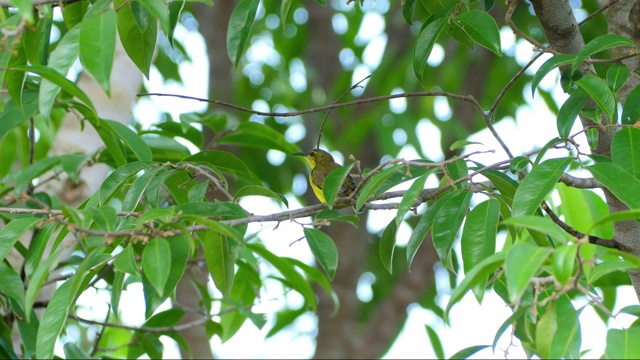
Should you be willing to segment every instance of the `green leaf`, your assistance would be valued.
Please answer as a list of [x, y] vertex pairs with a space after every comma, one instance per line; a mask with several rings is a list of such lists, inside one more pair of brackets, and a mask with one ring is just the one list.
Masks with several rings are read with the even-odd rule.
[[441, 359], [445, 359], [443, 347], [439, 337], [437, 333], [431, 326], [425, 324], [425, 328], [434, 352], [436, 356], [436, 358]]
[[514, 174], [518, 174], [520, 171], [524, 171], [530, 164], [530, 159], [524, 156], [516, 156], [510, 161], [509, 166], [509, 171]]
[[511, 217], [504, 220], [502, 224], [522, 227], [532, 231], [539, 232], [550, 236], [555, 242], [566, 243], [567, 241], [567, 234], [556, 224], [548, 217], [544, 217], [532, 215], [523, 215], [515, 217]]
[[86, 13], [90, 3], [83, 1], [78, 2], [67, 3], [62, 9], [62, 13], [64, 20], [67, 29], [73, 29], [79, 22], [80, 24]]
[[111, 292], [110, 303], [111, 310], [115, 318], [119, 320], [119, 305], [124, 285], [125, 273], [120, 271], [116, 270], [114, 272]]
[[605, 112], [609, 119], [614, 119], [614, 113], [616, 109], [616, 103], [614, 95], [606, 84], [601, 78], [592, 75], [588, 75], [583, 77], [576, 82], [581, 88], [591, 96], [601, 110]]
[[544, 77], [551, 71], [557, 67], [571, 63], [574, 59], [576, 55], [568, 54], [558, 54], [560, 55], [555, 55], [548, 60], [541, 66], [533, 77], [531, 85], [532, 97], [535, 95], [535, 91], [538, 86]]
[[261, 285], [260, 277], [256, 271], [244, 263], [239, 262], [239, 267], [234, 282], [236, 284], [233, 288], [231, 294], [231, 299], [233, 303], [228, 305], [223, 302], [222, 310], [228, 309], [232, 310], [222, 314], [221, 319], [222, 333], [221, 340], [223, 343], [231, 338], [240, 328], [244, 323], [248, 316], [245, 307], [251, 308], [256, 297], [256, 291]]
[[574, 273], [577, 249], [576, 245], [563, 246], [556, 249], [552, 256], [552, 270], [553, 274], [560, 284], [566, 285]]
[[640, 120], [640, 86], [637, 86], [629, 93], [623, 107], [621, 122], [624, 125], [632, 125]]
[[491, 15], [484, 11], [475, 10], [471, 10], [455, 17], [454, 20], [470, 38], [474, 40], [478, 44], [486, 48], [499, 56], [502, 56], [499, 30], [497, 24]]
[[237, 157], [229, 152], [216, 150], [208, 150], [210, 151], [205, 151], [189, 156], [183, 159], [182, 162], [188, 163], [207, 164], [218, 170], [241, 178], [249, 181], [256, 185], [260, 185], [259, 181], [245, 164]]
[[[461, 160], [463, 159], [448, 163], [445, 166], [446, 172], [451, 180], [456, 181], [465, 177], [468, 176], [468, 167], [465, 160]], [[459, 189], [464, 189], [468, 187], [468, 181], [462, 181], [454, 186]]]
[[502, 195], [512, 200], [519, 185], [516, 181], [503, 172], [498, 171], [494, 169], [489, 169], [483, 173]]
[[551, 302], [545, 307], [546, 311], [539, 318], [535, 328], [536, 351], [540, 356], [542, 358], [549, 358], [552, 342], [558, 327], [558, 325], [555, 302]]
[[159, 167], [152, 168], [148, 170], [142, 175], [135, 180], [129, 188], [124, 198], [122, 205], [122, 211], [134, 211], [137, 206], [142, 198], [144, 191], [148, 188], [150, 184], [155, 178], [157, 174], [166, 171], [165, 167], [157, 166]]
[[116, 211], [112, 206], [106, 205], [93, 209], [89, 209], [89, 212], [92, 216], [95, 221], [95, 224], [101, 229], [108, 231], [115, 231], [119, 221]]
[[507, 283], [509, 292], [509, 299], [511, 303], [515, 303], [522, 295], [528, 286], [531, 279], [535, 274], [539, 272], [541, 267], [550, 254], [554, 250], [550, 248], [542, 248], [530, 243], [517, 243], [510, 250], [505, 263]]
[[476, 346], [471, 346], [463, 349], [459, 351], [450, 357], [450, 359], [466, 359], [478, 352], [491, 346], [489, 345], [474, 345]]
[[489, 276], [494, 274], [494, 273], [504, 262], [508, 252], [502, 251], [490, 256], [484, 259], [467, 273], [466, 273], [464, 278], [459, 285], [454, 288], [449, 299], [444, 315], [445, 323], [447, 320], [449, 312], [453, 305], [460, 301], [467, 291], [477, 286], [481, 282], [486, 281]]
[[413, 24], [412, 18], [415, 10], [416, 4], [420, 1], [416, 0], [406, 0], [402, 6], [403, 17], [408, 24], [411, 25]]
[[183, 236], [173, 236], [166, 241], [169, 243], [171, 257], [169, 273], [167, 280], [164, 287], [163, 296], [159, 297], [156, 291], [151, 286], [147, 286], [143, 280], [144, 288], [143, 287], [145, 299], [147, 307], [145, 315], [148, 319], [154, 312], [176, 288], [177, 285], [184, 273], [187, 261], [192, 251], [192, 246], [189, 240]]
[[350, 171], [354, 164], [353, 163], [336, 169], [329, 173], [325, 179], [323, 185], [323, 192], [327, 203], [330, 209], [333, 209], [333, 204], [342, 186]]
[[15, 185], [15, 192], [18, 194], [22, 193], [31, 184], [33, 180], [46, 172], [55, 166], [59, 164], [60, 160], [60, 156], [51, 156], [53, 157], [48, 157], [31, 164], [26, 169], [19, 173], [16, 178]]
[[614, 260], [610, 260], [597, 264], [589, 273], [587, 277], [588, 283], [592, 284], [606, 275], [619, 271], [621, 272], [625, 272], [638, 269], [638, 265], [629, 262], [616, 259]]
[[134, 251], [133, 246], [126, 246], [122, 252], [118, 254], [113, 263], [114, 267], [118, 270], [124, 273], [127, 273], [136, 277], [140, 277], [140, 271], [135, 259], [135, 255]]
[[631, 327], [623, 330], [613, 329], [608, 329], [606, 340], [605, 357], [611, 359], [635, 359], [640, 358], [640, 344], [637, 340], [640, 336], [640, 327]]
[[593, 128], [589, 128], [588, 130], [587, 128], [586, 135], [587, 139], [590, 149], [592, 150], [596, 149], [598, 144], [599, 134], [598, 129]]
[[589, 99], [589, 94], [580, 88], [572, 92], [570, 96], [561, 107], [558, 113], [557, 120], [557, 127], [560, 137], [564, 139], [568, 138], [572, 134], [570, 133], [576, 118]]
[[[5, 84], [6, 88], [14, 102], [19, 108], [22, 108], [22, 99], [24, 91], [25, 73], [20, 71], [6, 71], [5, 78]], [[19, 43], [15, 45], [8, 62], [5, 68], [11, 68], [19, 66], [27, 66], [27, 60], [23, 45]], [[0, 74], [0, 83], [2, 83], [2, 74]], [[4, 63], [0, 57], [0, 64]], [[0, 104], [0, 111], [2, 111], [2, 104]], [[4, 70], [0, 70], [1, 73]]]
[[385, 228], [382, 235], [380, 240], [379, 253], [380, 258], [383, 265], [386, 270], [391, 274], [393, 273], [393, 256], [395, 248], [396, 239], [396, 235], [398, 226], [396, 222], [392, 220]]
[[172, 308], [155, 314], [146, 321], [142, 326], [152, 328], [164, 327], [168, 327], [172, 326], [177, 325], [184, 315], [185, 311], [179, 308]]
[[68, 154], [66, 155], [62, 155], [60, 159], [60, 164], [63, 170], [69, 177], [74, 183], [78, 184], [78, 177], [81, 166], [90, 159], [90, 156], [86, 154]]
[[204, 199], [210, 184], [209, 180], [206, 180], [202, 182], [195, 185], [190, 189], [188, 190], [188, 194], [189, 202], [202, 202]]
[[151, 150], [144, 140], [140, 136], [140, 135], [133, 132], [130, 128], [123, 124], [119, 122], [110, 120], [105, 120], [110, 124], [114, 131], [114, 135], [121, 139], [133, 152], [139, 160], [144, 161], [151, 161], [153, 157]]
[[155, 163], [148, 161], [137, 161], [118, 168], [105, 179], [99, 191], [99, 204], [101, 205], [105, 203], [130, 177], [145, 169], [152, 167]]
[[[48, 224], [39, 229], [35, 236], [31, 241], [28, 251], [25, 257], [24, 270], [27, 279], [31, 280], [34, 272], [40, 265], [41, 260], [50, 239], [53, 238], [53, 233], [59, 225], [56, 224]], [[55, 252], [55, 249], [51, 250]]]
[[427, 178], [430, 173], [425, 173], [416, 179], [407, 191], [405, 192], [399, 205], [395, 220], [397, 226], [399, 226], [404, 216], [411, 208], [422, 191], [424, 187]]
[[586, 168], [588, 169], [597, 180], [610, 190], [615, 196], [626, 204], [632, 209], [640, 209], [640, 193], [636, 190], [640, 188], [640, 181], [630, 173], [626, 171], [618, 165], [613, 163], [598, 163]]
[[68, 313], [70, 307], [74, 301], [74, 297], [72, 293], [72, 281], [68, 280], [56, 290], [48, 304], [43, 315], [37, 334], [36, 353], [36, 358], [46, 359], [53, 358], [54, 345], [64, 326]]
[[611, 34], [607, 34], [595, 38], [587, 43], [576, 55], [572, 63], [572, 71], [576, 71], [581, 63], [588, 57], [599, 52], [619, 46], [626, 46], [635, 48], [634, 42], [627, 38], [619, 35]]
[[54, 267], [57, 259], [62, 254], [62, 249], [59, 249], [50, 255], [37, 267], [30, 280], [25, 295], [25, 307], [26, 321], [30, 322], [30, 318], [34, 303], [45, 281], [50, 274]]
[[224, 297], [229, 298], [232, 290], [234, 278], [234, 268], [235, 256], [234, 252], [230, 250], [229, 241], [225, 235], [212, 231], [206, 231], [203, 237], [205, 258], [208, 270], [212, 277], [217, 289], [222, 293]]
[[284, 31], [287, 22], [289, 11], [293, 2], [293, 0], [282, 0], [281, 5], [280, 17], [281, 23], [281, 27]]
[[622, 128], [614, 136], [611, 146], [611, 156], [614, 164], [618, 165], [625, 170], [640, 179], [640, 129], [634, 128]]
[[[119, 36], [124, 49], [129, 57], [145, 76], [148, 79], [157, 37], [156, 17], [151, 14], [146, 8], [140, 6], [136, 6], [140, 2], [134, 1], [120, 8], [120, 4], [125, 0], [114, 2], [114, 6], [119, 7], [117, 14], [117, 27]], [[147, 22], [146, 27], [140, 27], [138, 19], [140, 18], [146, 19]], [[132, 10], [135, 6], [137, 9], [136, 16]]]
[[14, 271], [8, 264], [7, 262], [0, 262], [0, 277], [2, 280], [0, 283], [0, 292], [6, 296], [12, 298], [18, 305], [21, 309], [24, 305], [25, 286], [19, 274]]
[[298, 318], [302, 315], [306, 313], [307, 310], [303, 307], [295, 310], [287, 309], [280, 311], [275, 314], [275, 323], [266, 335], [265, 338], [269, 338], [278, 333], [283, 329], [291, 324]]
[[228, 55], [235, 68], [237, 68], [243, 53], [253, 25], [260, 0], [241, 0], [231, 14], [227, 31], [227, 49]]
[[151, 239], [144, 249], [142, 255], [142, 270], [152, 286], [156, 291], [159, 297], [163, 297], [164, 293], [164, 287], [169, 276], [171, 263], [171, 253], [169, 244], [167, 240], [162, 238], [157, 238], [155, 239]]
[[90, 99], [76, 84], [54, 70], [50, 68], [40, 65], [33, 65], [29, 66], [18, 66], [11, 69], [17, 71], [32, 72], [38, 74], [43, 78], [50, 81], [56, 85], [60, 86], [65, 91], [71, 95], [76, 97], [89, 107], [91, 111], [95, 113], [95, 109]]
[[281, 151], [286, 154], [290, 154], [301, 151], [296, 145], [292, 144], [285, 139], [284, 135], [268, 126], [255, 122], [242, 122], [236, 129], [225, 136], [221, 137], [218, 141], [221, 143], [231, 143], [264, 149], [273, 149]]
[[433, 170], [424, 167], [413, 165], [408, 161], [409, 169], [404, 165], [393, 166], [383, 170], [379, 173], [372, 176], [366, 184], [361, 189], [358, 195], [356, 206], [356, 210], [359, 210], [372, 194], [374, 198], [385, 192], [395, 186], [399, 184], [424, 174]]
[[458, 192], [450, 192], [434, 202], [421, 217], [413, 231], [408, 242], [406, 252], [408, 267], [410, 268], [412, 262], [418, 249], [426, 237], [436, 215], [442, 205], [449, 201], [454, 195], [458, 194]]
[[[169, 10], [167, 6], [167, 2], [164, 0], [135, 0], [141, 2], [148, 11], [156, 17], [159, 21], [162, 29], [166, 36], [171, 33], [169, 15]], [[152, 24], [153, 22], [149, 23]]]
[[314, 281], [324, 289], [329, 295], [333, 303], [334, 307], [332, 315], [336, 315], [339, 309], [339, 299], [336, 293], [332, 288], [330, 283], [326, 276], [317, 268], [313, 266], [308, 265], [302, 261], [292, 258], [285, 258], [290, 262], [297, 267], [304, 271], [308, 278]]
[[567, 295], [562, 295], [556, 302], [558, 328], [553, 338], [549, 358], [579, 358], [580, 354], [581, 332], [579, 320], [580, 311], [576, 311]]
[[617, 64], [613, 63], [610, 67], [607, 72], [606, 76], [606, 80], [607, 84], [613, 93], [616, 93], [625, 83], [628, 78], [629, 74], [629, 68], [624, 64]]
[[608, 224], [614, 222], [619, 222], [629, 220], [633, 220], [640, 219], [640, 209], [636, 209], [632, 210], [626, 210], [615, 212], [600, 218], [592, 224], [588, 232], [589, 233], [600, 226], [604, 224]]
[[35, 224], [41, 220], [40, 218], [30, 217], [18, 219], [11, 222], [0, 228], [0, 261], [4, 260], [7, 255], [22, 235], [28, 230], [32, 228]]
[[284, 195], [275, 192], [267, 188], [261, 186], [253, 185], [249, 185], [238, 190], [238, 191], [234, 197], [234, 201], [236, 201], [242, 197], [249, 196], [262, 196], [271, 198], [276, 200], [284, 204], [288, 209], [288, 201]]
[[79, 347], [71, 342], [66, 342], [63, 347], [65, 356], [68, 359], [90, 359], [91, 357], [90, 355], [85, 352]]
[[330, 237], [320, 230], [309, 228], [304, 228], [304, 234], [307, 240], [307, 242], [315, 257], [324, 270], [327, 274], [330, 280], [333, 280], [338, 266], [338, 253], [336, 245]]
[[469, 145], [483, 145], [482, 143], [473, 141], [465, 140], [457, 140], [457, 141], [450, 145], [449, 149], [453, 151], [454, 150], [465, 147]]
[[83, 21], [80, 24], [80, 59], [84, 67], [94, 78], [108, 96], [110, 93], [110, 79], [112, 67], [114, 60], [116, 40], [116, 11], [109, 7], [112, 0], [98, 0], [89, 10]]
[[434, 246], [445, 268], [454, 272], [452, 258], [452, 249], [454, 241], [468, 210], [470, 202], [473, 193], [468, 191], [463, 191], [453, 196], [449, 201], [442, 205], [440, 209], [434, 217], [432, 232]]
[[33, 25], [34, 21], [33, 0], [10, 0], [10, 4], [17, 8], [19, 17], [20, 17], [29, 24]]
[[461, 249], [463, 262], [463, 266], [465, 273], [469, 272], [471, 269], [487, 257], [495, 253], [495, 248], [496, 238], [499, 216], [499, 201], [494, 199], [490, 199], [475, 206], [473, 210], [468, 214], [465, 222], [461, 239]]
[[516, 217], [523, 215], [532, 215], [540, 205], [542, 201], [547, 195], [552, 190], [566, 168], [572, 160], [571, 158], [559, 158], [545, 161], [534, 167], [531, 171], [524, 179], [518, 188], [514, 197], [512, 215]]
[[[310, 285], [302, 275], [296, 271], [291, 263], [267, 250], [264, 246], [253, 244], [247, 244], [247, 248], [259, 255], [274, 266], [285, 278], [290, 286], [304, 297], [307, 306], [308, 306], [315, 311], [316, 307], [316, 302], [314, 293]], [[238, 282], [236, 279], [236, 285]]]
[[[62, 38], [51, 56], [48, 66], [65, 78], [70, 68], [78, 57], [79, 53], [79, 43], [80, 27], [74, 27], [67, 32]], [[52, 108], [56, 97], [59, 92], [61, 87], [57, 84], [47, 79], [43, 79], [40, 85], [39, 94], [39, 108], [42, 115], [46, 118], [50, 117]]]
[[413, 65], [415, 75], [420, 83], [424, 86], [423, 81], [428, 58], [439, 36], [443, 30], [447, 22], [447, 18], [439, 18], [430, 23], [421, 30], [414, 48]]

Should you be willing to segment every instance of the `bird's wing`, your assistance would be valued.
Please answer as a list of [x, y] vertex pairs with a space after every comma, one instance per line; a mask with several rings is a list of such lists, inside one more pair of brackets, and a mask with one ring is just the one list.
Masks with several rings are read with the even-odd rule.
[[348, 196], [354, 191], [355, 187], [355, 183], [351, 175], [347, 175], [347, 176], [344, 181], [340, 188], [338, 195], [338, 196], [342, 197], [346, 197]]
[[313, 182], [319, 189], [323, 189], [323, 183], [326, 177], [326, 175], [319, 171], [314, 171], [317, 169], [315, 169], [311, 171], [311, 177]]

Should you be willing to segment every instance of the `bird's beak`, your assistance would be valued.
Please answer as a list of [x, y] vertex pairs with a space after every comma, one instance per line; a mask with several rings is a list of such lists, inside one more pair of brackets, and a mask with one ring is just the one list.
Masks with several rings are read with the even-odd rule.
[[294, 156], [306, 156], [306, 153], [304, 152], [297, 152], [290, 155]]

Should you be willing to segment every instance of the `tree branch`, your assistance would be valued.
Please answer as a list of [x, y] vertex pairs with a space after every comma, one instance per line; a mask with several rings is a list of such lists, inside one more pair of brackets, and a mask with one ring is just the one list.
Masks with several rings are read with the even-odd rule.
[[197, 101], [204, 102], [248, 113], [260, 116], [271, 117], [291, 117], [320, 112], [337, 108], [353, 106], [384, 101], [400, 98], [423, 97], [431, 97], [442, 96], [465, 102], [471, 103], [478, 112], [484, 114], [482, 108], [472, 95], [466, 96], [452, 93], [435, 91], [436, 92], [412, 92], [365, 98], [342, 103], [331, 104], [319, 107], [297, 111], [287, 112], [268, 112], [258, 111], [240, 106], [227, 102], [219, 100], [213, 100], [194, 97], [185, 95], [161, 93], [141, 93], [137, 95], [138, 97], [147, 96], [173, 97]]

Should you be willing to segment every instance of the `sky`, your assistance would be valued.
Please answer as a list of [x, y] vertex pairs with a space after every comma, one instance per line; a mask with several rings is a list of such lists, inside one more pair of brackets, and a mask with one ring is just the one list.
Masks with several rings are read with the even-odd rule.
[[[409, 320], [385, 358], [435, 358], [424, 325], [432, 326], [439, 334], [447, 357], [471, 345], [492, 344], [497, 329], [512, 312], [493, 291], [489, 291], [480, 305], [470, 292], [451, 311], [451, 326], [446, 326], [435, 314], [414, 304], [408, 308]], [[261, 332], [248, 321], [236, 336], [223, 345], [216, 337], [211, 342], [216, 356], [224, 358], [304, 358], [313, 356], [316, 319], [314, 314], [306, 314], [299, 318], [292, 327], [266, 340], [261, 340], [273, 323], [272, 317]], [[515, 155], [534, 149], [556, 135], [555, 119], [539, 97], [531, 100], [530, 106], [520, 108], [515, 119], [503, 119], [494, 125]], [[198, 33], [179, 25], [175, 33], [189, 51], [192, 61], [179, 64], [184, 86], [170, 81], [166, 84], [154, 68], [146, 85], [150, 92], [174, 93], [206, 98], [209, 86], [201, 80], [208, 77], [207, 57], [203, 39]], [[379, 13], [388, 10], [389, 0], [376, 0], [367, 12], [357, 39], [367, 46], [360, 62], [348, 48], [339, 55], [344, 68], [354, 68], [353, 83], [369, 75], [374, 75], [387, 42], [384, 32], [384, 19]], [[281, 223], [276, 231], [273, 224], [250, 224], [249, 233], [259, 232], [261, 238], [271, 251], [281, 256], [290, 256], [312, 264], [313, 256], [305, 241], [294, 241], [303, 236], [301, 226], [291, 223]], [[205, 111], [206, 104], [182, 99], [148, 97], [140, 99], [133, 116], [145, 126], [159, 120], [160, 112], [169, 112], [176, 120], [180, 113]], [[590, 356], [600, 356], [604, 351], [606, 327], [589, 305], [580, 316], [583, 333], [583, 350], [591, 350]], [[254, 307], [255, 312], [272, 313], [286, 306], [293, 307], [302, 303], [302, 297], [294, 292], [284, 293], [278, 282], [267, 282], [262, 295], [263, 302]], [[135, 304], [121, 308], [123, 317], [133, 326], [143, 324], [144, 303], [140, 284], [135, 284], [122, 294], [122, 303]], [[473, 358], [521, 358], [526, 356], [517, 340], [513, 341], [508, 329], [501, 338], [495, 351], [486, 349], [476, 354]], [[86, 313], [78, 312], [79, 316], [105, 318], [109, 297], [107, 291], [86, 291], [78, 301], [86, 306]], [[481, 131], [468, 139], [483, 144], [466, 148], [466, 152], [495, 149], [497, 153], [478, 155], [475, 160], [485, 163], [505, 159], [499, 145], [488, 131]], [[533, 55], [531, 45], [525, 42], [516, 42], [510, 29], [501, 29], [502, 51], [508, 55], [514, 55], [520, 65], [526, 64]], [[422, 145], [422, 152], [434, 160], [442, 160], [443, 156], [438, 146], [439, 130], [427, 119], [421, 119], [416, 128], [419, 136], [434, 140]], [[247, 59], [257, 61], [274, 61], [278, 55], [267, 38], [259, 38], [247, 51]], [[284, 210], [281, 205], [265, 198], [250, 197], [242, 200], [240, 204], [253, 214], [268, 214]], [[395, 211], [371, 211], [366, 225], [371, 232], [380, 231], [395, 215]], [[294, 88], [301, 93], [306, 90], [304, 64], [294, 65], [290, 80]], [[637, 303], [634, 291], [629, 287], [620, 288], [615, 310]], [[556, 85], [558, 75], [550, 74], [540, 83], [542, 88], [554, 90], [560, 104], [566, 97]], [[444, 119], [451, 117], [450, 103], [444, 98], [437, 98], [436, 103], [437, 118]], [[294, 123], [285, 135], [288, 141], [297, 142], [306, 135], [302, 125]], [[371, 278], [364, 274], [358, 288], [358, 296], [365, 300], [371, 297]], [[444, 58], [443, 48], [436, 44], [428, 62], [431, 67], [437, 66]], [[344, 33], [348, 24], [343, 14], [337, 13], [332, 23], [335, 32]], [[258, 67], [247, 66], [243, 71], [255, 84], [264, 81]], [[299, 195], [307, 191], [306, 174], [294, 178], [294, 193]], [[166, 357], [174, 358], [180, 356], [175, 343], [164, 337]], [[406, 107], [406, 98], [389, 101], [390, 112], [402, 113]], [[635, 318], [621, 316], [610, 322], [609, 327], [620, 328], [627, 325]], [[412, 146], [404, 146], [397, 157], [419, 158], [418, 152]], [[404, 222], [399, 229], [399, 246], [408, 240], [411, 228]], [[268, 160], [277, 165], [285, 160], [286, 154], [273, 150], [268, 153]], [[435, 275], [440, 289], [449, 289], [441, 268]], [[444, 308], [449, 300], [447, 291], [440, 291], [436, 302]], [[394, 133], [394, 140], [399, 144], [406, 142], [406, 134], [399, 130]], [[303, 207], [292, 194], [286, 194], [291, 208]], [[294, 14], [294, 21], [304, 24], [307, 15], [302, 11]], [[253, 105], [256, 110], [269, 110], [269, 104], [257, 100]], [[548, 57], [541, 57], [528, 72], [533, 73]], [[332, 152], [340, 162], [349, 155]], [[268, 26], [278, 26], [275, 19], [266, 19]], [[437, 186], [437, 179], [428, 180], [427, 186]], [[55, 354], [64, 354], [59, 343]], [[583, 136], [577, 140], [588, 149]], [[396, 189], [407, 189], [411, 183], [406, 183]], [[74, 332], [72, 328], [66, 336], [73, 339]], [[265, 14], [260, 8], [257, 22]], [[498, 239], [498, 250], [504, 241], [503, 237]], [[575, 302], [576, 308], [587, 304]], [[341, 0], [335, 7], [345, 6]], [[400, 87], [393, 92], [404, 92]]]

